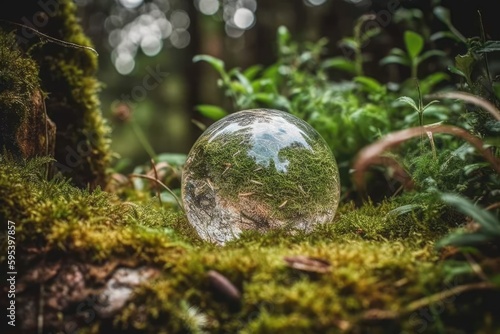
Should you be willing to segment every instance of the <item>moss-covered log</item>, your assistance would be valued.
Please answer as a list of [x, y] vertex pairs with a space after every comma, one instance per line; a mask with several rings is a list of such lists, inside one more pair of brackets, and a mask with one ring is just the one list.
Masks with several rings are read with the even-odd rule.
[[38, 75], [38, 67], [32, 59], [21, 52], [15, 45], [15, 35], [0, 31], [0, 140], [0, 147], [14, 156], [25, 158], [33, 158], [37, 156], [53, 156], [55, 141], [55, 125], [47, 116], [45, 109], [45, 103], [41, 91]]
[[[29, 156], [51, 155], [50, 148], [54, 147], [53, 154], [56, 160], [52, 168], [54, 173], [60, 172], [65, 176], [71, 178], [73, 184], [82, 187], [104, 186], [111, 157], [109, 146], [109, 129], [101, 114], [98, 97], [100, 85], [95, 76], [97, 68], [96, 54], [82, 47], [70, 47], [68, 43], [87, 47], [91, 46], [91, 42], [84, 34], [76, 16], [76, 6], [71, 0], [48, 1], [22, 1], [22, 5], [2, 9], [0, 16], [0, 31], [4, 51], [0, 55], [1, 68], [0, 97], [0, 114], [2, 118], [2, 130], [8, 127], [7, 135], [2, 135], [2, 144], [7, 150], [17, 154], [21, 147], [12, 147], [13, 143], [19, 146], [19, 138], [14, 139], [12, 133], [27, 132], [23, 129], [17, 130], [23, 124], [28, 124], [31, 132], [33, 122], [44, 125], [49, 133], [54, 131], [49, 120], [44, 122], [35, 114], [37, 109], [29, 107], [30, 102], [37, 98], [37, 86], [42, 92], [46, 114], [55, 124], [55, 143], [49, 136], [49, 140], [39, 145], [38, 141], [29, 148]], [[6, 36], [11, 33], [15, 35], [15, 40]], [[9, 100], [15, 94], [16, 104]]]
[[[8, 220], [16, 224], [16, 326], [13, 333], [29, 333], [43, 329], [44, 333], [168, 333], [352, 333], [476, 332], [494, 333], [500, 326], [497, 307], [500, 291], [489, 283], [482, 281], [466, 262], [451, 271], [441, 258], [457, 255], [436, 252], [433, 244], [447, 229], [409, 214], [396, 217], [386, 214], [395, 207], [386, 203], [375, 207], [369, 204], [358, 210], [349, 205], [342, 206], [334, 223], [319, 226], [312, 232], [293, 235], [279, 230], [266, 234], [247, 231], [237, 240], [220, 247], [201, 242], [182, 214], [152, 201], [143, 204], [123, 202], [113, 195], [100, 191], [80, 190], [63, 181], [46, 181], [41, 174], [44, 161], [31, 160], [28, 164], [19, 165], [4, 159], [0, 167], [0, 212], [2, 249], [5, 250]], [[499, 259], [477, 256], [482, 268], [488, 274], [499, 270]], [[0, 257], [2, 268], [7, 268], [7, 253], [1, 252]], [[3, 298], [0, 307], [6, 309], [8, 300]]]

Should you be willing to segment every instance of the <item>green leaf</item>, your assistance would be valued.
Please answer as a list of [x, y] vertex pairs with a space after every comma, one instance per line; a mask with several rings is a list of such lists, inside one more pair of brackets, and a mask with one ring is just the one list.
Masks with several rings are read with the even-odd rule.
[[447, 204], [455, 207], [459, 211], [466, 215], [470, 216], [473, 220], [479, 224], [485, 232], [492, 236], [500, 237], [500, 221], [490, 212], [474, 204], [467, 199], [454, 194], [450, 194], [446, 193], [441, 195], [441, 200]]
[[466, 42], [466, 38], [454, 27], [451, 21], [451, 17], [449, 9], [446, 8], [442, 6], [436, 6], [433, 10], [434, 15], [442, 22], [445, 24], [450, 31], [456, 38], [459, 41]]
[[382, 32], [382, 29], [380, 27], [376, 27], [367, 30], [362, 33], [360, 37], [361, 43], [363, 44], [368, 40], [378, 35]]
[[290, 42], [291, 36], [288, 30], [285, 26], [280, 26], [277, 31], [278, 42], [280, 49], [283, 47], [284, 47]]
[[402, 215], [416, 210], [422, 208], [422, 206], [417, 204], [407, 204], [409, 205], [404, 205], [396, 208], [388, 212], [386, 216], [395, 216], [397, 217]]
[[500, 83], [498, 82], [494, 82], [493, 85], [493, 90], [497, 99], [500, 100]]
[[275, 82], [269, 79], [264, 78], [266, 79], [262, 79], [254, 80], [252, 83], [252, 87], [254, 91], [264, 92], [268, 92], [267, 93], [276, 91]]
[[458, 42], [462, 41], [456, 35], [451, 32], [447, 31], [440, 31], [435, 33], [430, 36], [430, 40], [434, 42], [438, 40], [448, 38], [456, 41]]
[[187, 158], [187, 154], [175, 153], [162, 153], [157, 155], [156, 160], [159, 162], [166, 162], [171, 165], [176, 166], [182, 166], [185, 162]]
[[419, 34], [416, 33], [412, 31], [405, 31], [404, 38], [407, 51], [410, 58], [411, 59], [416, 59], [416, 57], [420, 54], [423, 49], [424, 43], [423, 37]]
[[383, 85], [379, 83], [376, 79], [370, 77], [362, 76], [356, 76], [353, 80], [358, 83], [362, 85], [367, 91], [374, 92], [379, 92], [383, 91], [384, 87]]
[[355, 71], [355, 66], [354, 62], [350, 60], [343, 57], [336, 57], [325, 60], [320, 65], [322, 69], [326, 69], [333, 68], [345, 71], [349, 73], [354, 74], [356, 70]]
[[500, 274], [498, 274], [494, 276], [489, 280], [498, 287], [500, 287]]
[[417, 106], [415, 101], [411, 98], [407, 96], [402, 96], [398, 98], [397, 97], [396, 101], [402, 102], [412, 107], [415, 111], [419, 112], [419, 108]]
[[500, 52], [500, 41], [486, 41], [483, 46], [477, 49], [476, 50], [477, 53], [485, 53], [496, 52]]
[[174, 206], [178, 205], [178, 201], [177, 203], [178, 197], [174, 196], [175, 195], [166, 191], [165, 191], [160, 193], [160, 196], [163, 203], [167, 203], [173, 206]]
[[450, 12], [447, 8], [440, 6], [438, 6], [433, 9], [433, 11], [434, 15], [441, 21], [447, 25], [447, 26], [451, 24], [451, 19]]
[[436, 103], [437, 103], [441, 102], [437, 100], [432, 100], [423, 107], [423, 111], [424, 111], [432, 105]]
[[247, 68], [247, 69], [243, 71], [243, 75], [249, 80], [251, 80], [255, 79], [255, 78], [262, 69], [262, 66], [260, 65], [254, 65]]
[[467, 165], [464, 167], [463, 168], [464, 173], [468, 176], [475, 172], [476, 172], [480, 169], [485, 168], [490, 166], [491, 165], [487, 162], [479, 162], [481, 163], [476, 163]]
[[279, 80], [281, 77], [279, 70], [280, 65], [279, 62], [268, 67], [263, 71], [262, 76], [264, 78], [272, 80], [274, 82], [279, 82]]
[[194, 108], [197, 110], [204, 116], [213, 120], [218, 120], [224, 117], [229, 114], [225, 111], [225, 110], [217, 106], [213, 105], [198, 105]]
[[346, 38], [341, 39], [339, 43], [340, 45], [345, 46], [351, 49], [356, 50], [359, 48], [359, 44], [355, 39], [350, 37], [346, 37]]
[[278, 95], [275, 100], [274, 104], [276, 107], [277, 108], [281, 108], [285, 111], [287, 111], [291, 109], [290, 101], [285, 97], [280, 95]]
[[431, 93], [434, 87], [439, 83], [445, 80], [449, 80], [449, 75], [443, 72], [436, 72], [429, 75], [420, 81], [420, 86], [422, 95], [425, 95]]
[[399, 48], [392, 48], [390, 51], [389, 55], [394, 55], [399, 56], [404, 58], [408, 58], [408, 57], [407, 53], [403, 50]]
[[437, 56], [446, 57], [447, 55], [444, 51], [438, 50], [430, 50], [426, 52], [419, 57], [417, 57], [417, 61], [420, 63], [433, 56]]
[[225, 71], [224, 66], [225, 66], [223, 61], [219, 59], [209, 55], [197, 55], [193, 57], [193, 62], [195, 62], [204, 61], [208, 63], [221, 74], [226, 72]]
[[465, 78], [467, 78], [467, 77], [464, 72], [463, 72], [456, 67], [454, 66], [449, 65], [451, 66], [448, 66], [448, 71], [449, 71], [454, 74], [461, 76]]
[[467, 54], [463, 55], [457, 55], [455, 58], [455, 62], [456, 68], [462, 72], [469, 83], [470, 83], [471, 79], [471, 77], [474, 65], [476, 61], [473, 55], [469, 52]]
[[253, 92], [253, 88], [250, 82], [247, 78], [247, 77], [242, 74], [241, 72], [237, 71], [235, 74], [235, 75], [238, 79], [244, 88], [247, 94], [252, 94]]
[[460, 232], [456, 233], [452, 233], [444, 237], [436, 243], [436, 248], [441, 248], [445, 246], [454, 246], [458, 247], [479, 245], [492, 240], [492, 237], [488, 235], [480, 233], [473, 233]]
[[400, 56], [394, 55], [390, 55], [385, 57], [379, 62], [381, 64], [379, 65], [395, 64], [399, 64], [405, 66], [410, 66], [410, 63], [408, 59]]
[[121, 172], [131, 165], [132, 161], [130, 158], [122, 158], [118, 160], [117, 159], [116, 165], [113, 166], [113, 170], [116, 172], [120, 173]]
[[255, 101], [265, 103], [263, 104], [271, 105], [275, 100], [276, 96], [275, 94], [267, 93], [256, 93], [254, 96]]

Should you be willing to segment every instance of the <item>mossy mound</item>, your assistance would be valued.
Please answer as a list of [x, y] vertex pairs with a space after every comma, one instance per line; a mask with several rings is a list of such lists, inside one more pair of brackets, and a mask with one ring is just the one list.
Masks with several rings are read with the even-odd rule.
[[[344, 332], [353, 333], [473, 332], [494, 333], [500, 325], [496, 306], [500, 292], [479, 279], [467, 263], [452, 270], [432, 245], [445, 232], [411, 215], [388, 216], [394, 205], [385, 203], [377, 206], [368, 204], [357, 209], [350, 205], [341, 205], [334, 224], [320, 225], [312, 233], [298, 233], [291, 236], [281, 229], [265, 234], [247, 231], [238, 239], [221, 248], [200, 241], [182, 213], [158, 205], [156, 201], [141, 203], [123, 202], [113, 195], [97, 190], [91, 191], [78, 189], [62, 180], [45, 181], [40, 175], [48, 161], [35, 160], [21, 166], [3, 158], [0, 165], [0, 216], [2, 223], [2, 247], [5, 243], [7, 220], [16, 222], [17, 315], [19, 332], [33, 331], [41, 326], [47, 331], [80, 331], [84, 333], [330, 333]], [[482, 270], [500, 265], [490, 258]], [[3, 268], [8, 260], [4, 252], [0, 257]]]

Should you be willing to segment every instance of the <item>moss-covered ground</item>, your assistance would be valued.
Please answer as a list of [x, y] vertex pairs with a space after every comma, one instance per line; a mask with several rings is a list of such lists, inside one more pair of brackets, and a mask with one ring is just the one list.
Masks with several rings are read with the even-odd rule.
[[[450, 262], [450, 258], [459, 260], [452, 250], [438, 251], [434, 244], [448, 229], [449, 222], [438, 222], [412, 214], [388, 215], [395, 204], [341, 205], [333, 223], [317, 227], [312, 233], [288, 235], [278, 230], [265, 234], [245, 232], [240, 239], [218, 247], [199, 240], [182, 213], [173, 208], [161, 207], [154, 198], [131, 202], [100, 190], [81, 190], [62, 180], [45, 181], [42, 176], [45, 170], [43, 158], [25, 163], [15, 163], [3, 157], [0, 166], [0, 217], [2, 224], [2, 250], [5, 245], [7, 220], [16, 222], [16, 262], [19, 288], [16, 298], [32, 305], [30, 313], [39, 316], [29, 329], [45, 328], [45, 332], [64, 333], [70, 328], [85, 333], [337, 333], [496, 333], [500, 325], [498, 310], [499, 291], [484, 283], [468, 262]], [[123, 306], [107, 313], [99, 312], [99, 305], [87, 302], [92, 297], [99, 297], [116, 268], [140, 268], [155, 270], [155, 277], [134, 285], [133, 293]], [[77, 282], [76, 275], [61, 275], [69, 265], [83, 268], [78, 282], [86, 288], [70, 290], [60, 295], [33, 291], [53, 291], [62, 282]], [[500, 267], [499, 261], [478, 257], [484, 271]], [[1, 252], [0, 261], [5, 269], [7, 253]]]

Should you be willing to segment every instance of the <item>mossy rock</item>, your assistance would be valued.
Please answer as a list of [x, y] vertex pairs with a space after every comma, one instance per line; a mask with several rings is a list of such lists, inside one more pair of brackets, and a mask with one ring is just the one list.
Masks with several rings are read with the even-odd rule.
[[[29, 101], [37, 97], [38, 91], [42, 92], [43, 108], [50, 120], [39, 124], [50, 124], [51, 120], [55, 125], [55, 140], [48, 136], [47, 143], [32, 148], [29, 156], [53, 156], [56, 160], [51, 169], [53, 174], [60, 172], [74, 184], [81, 187], [105, 186], [107, 178], [107, 171], [111, 161], [110, 140], [110, 129], [102, 115], [98, 98], [100, 83], [96, 80], [97, 58], [95, 53], [84, 47], [92, 47], [91, 42], [85, 35], [77, 19], [75, 3], [68, 0], [42, 2], [23, 1], [22, 6], [4, 8], [1, 16], [0, 29], [3, 52], [1, 53], [2, 71], [2, 79], [0, 95], [0, 113], [6, 122], [1, 125], [16, 134], [17, 128], [34, 116], [26, 114], [34, 108], [29, 108]], [[2, 140], [3, 148], [15, 155], [28, 156], [19, 152], [19, 147], [12, 147], [12, 133]], [[11, 103], [13, 93], [18, 104]], [[24, 66], [17, 66], [23, 61]], [[50, 40], [43, 35], [50, 36]]]
[[[46, 160], [31, 160], [21, 166], [3, 157], [0, 166], [0, 199], [1, 243], [5, 250], [8, 220], [14, 222], [16, 229], [16, 326], [12, 333], [42, 332], [121, 333], [428, 333], [496, 333], [500, 325], [497, 306], [500, 290], [480, 279], [466, 262], [455, 262], [454, 268], [442, 260], [445, 255], [436, 251], [433, 243], [447, 231], [432, 230], [428, 221], [420, 221], [410, 214], [393, 219], [388, 214], [395, 206], [387, 203], [374, 206], [368, 203], [360, 208], [345, 204], [340, 207], [334, 223], [321, 225], [309, 233], [290, 234], [278, 229], [266, 234], [246, 230], [239, 239], [220, 247], [201, 241], [182, 213], [159, 205], [154, 198], [143, 203], [124, 202], [115, 196], [100, 190], [91, 191], [78, 189], [63, 180], [46, 181], [42, 176]], [[500, 269], [498, 259], [477, 256], [482, 268], [489, 275]], [[4, 251], [0, 256], [1, 267], [6, 268], [8, 259]], [[0, 307], [7, 307], [8, 298], [0, 301]]]

